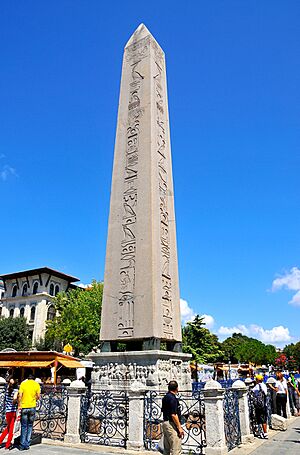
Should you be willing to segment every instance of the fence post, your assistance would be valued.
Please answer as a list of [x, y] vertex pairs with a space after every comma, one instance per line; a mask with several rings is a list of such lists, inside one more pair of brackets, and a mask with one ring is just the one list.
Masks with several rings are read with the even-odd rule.
[[129, 404], [128, 429], [128, 434], [127, 449], [135, 450], [139, 451], [144, 448], [144, 392], [140, 390], [129, 390], [128, 393]]
[[224, 413], [223, 408], [224, 390], [218, 382], [210, 379], [206, 384], [203, 391], [204, 395], [205, 409], [206, 435], [206, 440], [207, 446], [205, 450], [205, 455], [223, 455], [228, 453], [225, 437], [224, 422]]
[[238, 380], [233, 383], [232, 388], [238, 392], [239, 415], [240, 417], [241, 441], [242, 443], [246, 443], [254, 441], [254, 436], [251, 434], [250, 427], [249, 411], [248, 400], [248, 390], [244, 382], [240, 380]]
[[67, 425], [67, 429], [66, 433], [64, 437], [64, 442], [75, 444], [80, 442], [80, 435], [79, 431], [80, 425], [81, 396], [81, 395], [86, 392], [86, 387], [79, 387], [71, 384], [68, 389], [68, 395], [69, 399], [68, 402]]

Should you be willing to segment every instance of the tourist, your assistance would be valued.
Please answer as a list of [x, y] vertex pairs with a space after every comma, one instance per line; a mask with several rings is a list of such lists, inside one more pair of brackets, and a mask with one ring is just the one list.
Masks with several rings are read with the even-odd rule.
[[181, 439], [184, 435], [184, 432], [182, 428], [180, 423], [181, 415], [179, 401], [176, 395], [178, 392], [178, 383], [175, 381], [170, 381], [168, 385], [168, 393], [163, 397], [162, 404], [163, 421], [162, 428], [164, 440], [164, 455], [181, 455]]
[[286, 405], [287, 407], [287, 396], [288, 392], [287, 383], [282, 373], [277, 371], [276, 376], [277, 379], [274, 386], [270, 384], [271, 388], [276, 391], [276, 404], [277, 414], [281, 416], [281, 415], [285, 418], [287, 418]]
[[36, 409], [36, 401], [40, 399], [40, 385], [35, 381], [32, 373], [30, 373], [27, 380], [23, 381], [20, 386], [19, 393], [19, 405], [21, 409], [21, 430], [20, 443], [19, 450], [27, 450], [29, 449], [33, 425], [35, 417]]
[[6, 426], [3, 431], [0, 437], [0, 445], [4, 440], [7, 435], [7, 440], [5, 445], [5, 449], [9, 449], [12, 448], [11, 442], [13, 437], [14, 427], [15, 422], [16, 418], [16, 414], [18, 405], [18, 392], [17, 383], [12, 376], [7, 378], [7, 387], [5, 395], [5, 412]]
[[266, 384], [263, 382], [264, 378], [262, 374], [258, 374], [255, 378], [256, 378], [256, 384], [253, 389], [253, 393], [256, 399], [254, 402], [255, 410], [255, 414], [256, 420], [258, 425], [262, 425], [263, 432], [262, 437], [266, 439], [268, 438], [267, 429], [267, 398], [268, 392]]

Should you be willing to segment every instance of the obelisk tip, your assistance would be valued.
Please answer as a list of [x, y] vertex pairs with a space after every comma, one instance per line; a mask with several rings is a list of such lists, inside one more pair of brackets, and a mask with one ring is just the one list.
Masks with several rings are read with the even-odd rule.
[[140, 40], [149, 35], [151, 35], [150, 31], [147, 28], [142, 22], [137, 28], [130, 38], [126, 44], [125, 48], [129, 46], [135, 42]]

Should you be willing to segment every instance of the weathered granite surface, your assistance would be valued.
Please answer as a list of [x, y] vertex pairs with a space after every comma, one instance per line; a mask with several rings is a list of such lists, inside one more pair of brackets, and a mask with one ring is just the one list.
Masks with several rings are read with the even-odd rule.
[[128, 342], [135, 340], [155, 339], [181, 342], [180, 306], [176, 241], [173, 185], [171, 159], [165, 59], [163, 50], [142, 23], [129, 40], [124, 50], [112, 182], [104, 283], [101, 330], [100, 339], [107, 342], [115, 341]]

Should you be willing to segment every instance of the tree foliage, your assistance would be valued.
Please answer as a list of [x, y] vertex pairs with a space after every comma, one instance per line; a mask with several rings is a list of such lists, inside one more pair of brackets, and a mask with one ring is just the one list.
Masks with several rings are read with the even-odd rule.
[[31, 342], [29, 336], [29, 328], [26, 322], [25, 318], [21, 317], [15, 318], [10, 317], [8, 318], [0, 318], [0, 350], [8, 348], [12, 348], [16, 350], [28, 350], [31, 345]]
[[99, 343], [100, 320], [103, 290], [103, 283], [93, 281], [92, 285], [84, 291], [78, 289], [69, 291], [68, 293], [59, 293], [56, 297], [54, 302], [57, 314], [53, 321], [48, 321], [44, 344], [44, 348], [51, 349], [61, 350], [66, 343], [70, 343], [74, 349], [76, 356], [80, 353], [86, 354], [90, 352], [93, 347]]
[[266, 345], [262, 342], [256, 339], [248, 337], [244, 335], [235, 333], [230, 337], [225, 340], [222, 344], [222, 349], [224, 353], [223, 361], [227, 362], [229, 360], [233, 363], [248, 363], [250, 362], [258, 365], [267, 364], [272, 364], [275, 362], [276, 354], [276, 348], [272, 345]]
[[215, 362], [222, 354], [220, 341], [219, 343], [217, 336], [213, 334], [205, 327], [204, 318], [197, 315], [193, 321], [187, 323], [187, 325], [183, 327], [182, 333], [183, 341], [183, 350], [184, 352], [192, 354], [194, 360], [200, 363]]
[[287, 358], [287, 365], [290, 370], [295, 370], [299, 369], [300, 365], [300, 342], [296, 342], [298, 343], [292, 343], [284, 347], [283, 351]]

